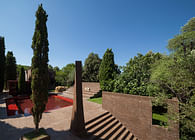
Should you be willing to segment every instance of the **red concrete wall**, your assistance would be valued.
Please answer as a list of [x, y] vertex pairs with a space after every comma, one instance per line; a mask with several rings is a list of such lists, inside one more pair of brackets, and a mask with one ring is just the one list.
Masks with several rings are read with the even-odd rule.
[[[169, 129], [171, 128], [167, 129], [166, 128], [152, 125], [152, 98], [150, 97], [133, 95], [118, 93], [104, 92], [103, 90], [102, 106], [103, 108], [111, 113], [125, 126], [140, 140], [155, 140], [159, 139], [164, 140], [179, 140], [179, 135], [178, 124], [176, 125], [171, 125], [175, 128]], [[173, 101], [173, 103], [177, 109], [176, 111], [178, 111], [178, 103], [177, 101]], [[172, 100], [167, 101], [171, 103], [172, 103]]]

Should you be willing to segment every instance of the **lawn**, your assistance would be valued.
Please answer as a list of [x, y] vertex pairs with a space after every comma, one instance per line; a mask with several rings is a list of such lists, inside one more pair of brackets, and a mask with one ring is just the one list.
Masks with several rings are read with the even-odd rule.
[[88, 101], [94, 102], [100, 104], [102, 104], [102, 97], [98, 97], [100, 98], [96, 98], [88, 99]]
[[162, 114], [152, 113], [152, 124], [163, 126], [167, 126], [168, 124], [167, 123], [168, 121], [167, 114]]

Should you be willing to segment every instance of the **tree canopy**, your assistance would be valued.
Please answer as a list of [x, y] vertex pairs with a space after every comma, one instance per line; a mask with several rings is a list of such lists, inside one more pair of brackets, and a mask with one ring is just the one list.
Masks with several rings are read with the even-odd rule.
[[33, 50], [32, 64], [31, 69], [32, 67], [32, 82], [31, 86], [32, 90], [32, 94], [31, 98], [33, 103], [32, 113], [36, 130], [38, 131], [39, 129], [39, 123], [42, 117], [42, 113], [44, 112], [48, 98], [48, 84], [49, 80], [48, 75], [48, 60], [49, 62], [48, 56], [48, 52], [49, 50], [48, 45], [49, 45], [48, 41], [48, 37], [47, 28], [46, 24], [48, 16], [43, 8], [41, 3], [36, 12], [36, 16], [35, 29], [33, 37], [32, 46], [31, 46]]
[[5, 70], [6, 68], [5, 75], [5, 82], [7, 85], [7, 81], [10, 80], [16, 80], [17, 75], [16, 70], [16, 58], [14, 56], [12, 51], [8, 51], [6, 57], [6, 66]]
[[181, 29], [181, 33], [177, 35], [172, 39], [169, 40], [167, 48], [171, 51], [175, 53], [175, 54], [186, 55], [190, 53], [194, 48], [195, 42], [195, 17], [194, 17], [190, 19], [187, 24], [184, 25]]
[[56, 85], [60, 86], [58, 85], [65, 86], [69, 86], [73, 85], [74, 81], [74, 74], [75, 64], [71, 63], [69, 64], [68, 64], [64, 67], [61, 69], [57, 68], [59, 67], [54, 67], [54, 69], [56, 73], [55, 79], [56, 81]]
[[83, 71], [83, 81], [88, 82], [98, 82], [99, 80], [98, 76], [100, 64], [101, 64], [101, 60], [98, 55], [99, 54], [90, 53], [86, 59], [85, 60]]
[[114, 59], [114, 52], [113, 54], [112, 49], [107, 49], [105, 53], [104, 54], [100, 67], [99, 72], [99, 77], [100, 85], [101, 89], [107, 91], [111, 91], [113, 88], [112, 82], [118, 73], [118, 70], [115, 64]]
[[159, 53], [154, 53], [150, 51], [145, 55], [139, 54], [133, 58], [131, 58], [129, 62], [123, 67], [123, 71], [114, 81], [114, 87], [113, 91], [118, 92], [133, 94], [138, 95], [149, 96], [150, 94], [147, 90], [147, 86], [148, 86], [151, 74], [151, 70], [152, 64], [156, 63], [154, 62], [162, 58], [162, 55]]
[[168, 47], [171, 51], [170, 55], [156, 63], [152, 69], [151, 82], [153, 90], [157, 95], [158, 98], [161, 94], [168, 98], [175, 97], [179, 100], [180, 104], [179, 108], [180, 110], [179, 118], [180, 126], [180, 140], [193, 140], [195, 136], [195, 127], [194, 129], [195, 123], [195, 62], [195, 47], [194, 49], [195, 43], [195, 18], [191, 18], [187, 24], [182, 27], [180, 34], [176, 35], [173, 39], [169, 40]]

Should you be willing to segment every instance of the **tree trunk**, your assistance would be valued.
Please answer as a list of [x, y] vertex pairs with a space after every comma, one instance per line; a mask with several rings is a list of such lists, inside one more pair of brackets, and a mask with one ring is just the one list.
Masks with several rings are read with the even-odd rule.
[[35, 129], [37, 133], [38, 131], [39, 133], [39, 123], [36, 123]]

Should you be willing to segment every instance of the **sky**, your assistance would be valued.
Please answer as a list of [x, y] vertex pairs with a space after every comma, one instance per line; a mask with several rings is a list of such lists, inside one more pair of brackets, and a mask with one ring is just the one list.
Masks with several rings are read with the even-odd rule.
[[113, 48], [115, 63], [123, 67], [128, 61], [139, 53], [145, 54], [149, 51], [158, 52], [168, 54], [169, 52], [166, 47], [169, 39], [180, 33], [181, 27], [187, 23], [189, 19], [195, 16], [195, 0], [0, 0], [0, 36], [5, 36], [5, 41], [6, 51], [13, 51], [17, 64], [27, 65], [31, 66], [31, 60], [33, 53], [31, 46], [32, 42], [32, 37], [34, 33], [36, 19], [35, 14], [39, 4], [42, 4], [48, 15], [47, 27], [48, 31], [49, 49], [49, 64], [53, 66], [57, 66], [61, 68], [69, 63], [73, 63], [77, 60], [81, 60], [83, 64], [90, 52], [97, 53], [101, 59], [107, 48]]

